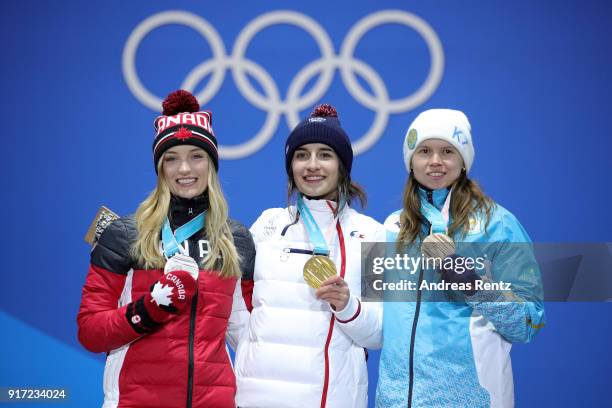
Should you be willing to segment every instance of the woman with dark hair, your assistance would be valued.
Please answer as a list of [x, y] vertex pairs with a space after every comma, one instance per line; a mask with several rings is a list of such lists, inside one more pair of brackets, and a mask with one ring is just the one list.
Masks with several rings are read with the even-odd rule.
[[253, 269], [254, 247], [250, 234], [244, 226], [228, 218], [228, 208], [219, 183], [217, 142], [212, 129], [212, 113], [200, 110], [198, 102], [190, 93], [180, 90], [169, 95], [163, 103], [164, 113], [155, 120], [156, 136], [153, 145], [154, 164], [157, 175], [157, 186], [140, 205], [135, 215], [114, 220], [102, 234], [92, 252], [90, 268], [83, 289], [81, 306], [77, 317], [79, 341], [90, 351], [107, 353], [104, 381], [104, 408], [121, 407], [235, 407], [235, 378], [226, 348], [226, 337], [234, 348], [248, 321], [247, 303], [250, 294], [246, 293], [243, 301], [241, 285], [248, 289]]
[[384, 231], [381, 225], [371, 218], [358, 213], [350, 205], [357, 199], [365, 206], [366, 193], [351, 178], [353, 154], [349, 138], [341, 127], [335, 109], [328, 105], [320, 105], [292, 131], [286, 142], [285, 155], [290, 205], [286, 208], [276, 208], [265, 210], [251, 228], [257, 251], [254, 276], [253, 307], [248, 331], [242, 338], [236, 354], [237, 404], [241, 407], [367, 407], [367, 372], [364, 349], [378, 343], [380, 335], [379, 309], [376, 304], [362, 304], [358, 298], [361, 291], [361, 242], [377, 240]]
[[512, 342], [529, 342], [544, 324], [541, 281], [529, 237], [517, 219], [508, 211], [485, 195], [479, 186], [468, 177], [474, 156], [470, 124], [463, 112], [447, 109], [433, 109], [421, 113], [409, 127], [404, 143], [404, 161], [409, 174], [403, 197], [403, 208], [389, 216], [385, 223], [387, 238], [398, 252], [421, 260], [420, 267], [411, 273], [398, 269], [384, 272], [386, 281], [411, 281], [416, 289], [403, 299], [396, 294], [386, 293], [384, 306], [383, 341], [376, 401], [377, 407], [509, 407], [514, 405], [512, 372], [509, 354]]

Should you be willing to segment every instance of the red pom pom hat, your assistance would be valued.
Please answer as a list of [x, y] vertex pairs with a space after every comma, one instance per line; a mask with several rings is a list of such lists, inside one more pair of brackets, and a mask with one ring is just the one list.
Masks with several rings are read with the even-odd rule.
[[206, 151], [211, 158], [218, 172], [218, 144], [212, 128], [212, 113], [208, 111], [201, 111], [197, 100], [190, 92], [183, 90], [178, 90], [169, 94], [162, 103], [163, 113], [155, 119], [154, 124], [156, 135], [153, 144], [154, 167], [157, 173], [157, 165], [163, 153], [170, 148], [179, 145], [191, 145], [199, 147]]
[[299, 123], [288, 136], [285, 146], [285, 161], [287, 174], [290, 174], [292, 157], [296, 149], [305, 144], [314, 143], [321, 143], [330, 146], [336, 153], [350, 176], [353, 158], [353, 152], [350, 140], [346, 133], [342, 128], [335, 108], [328, 104], [323, 104], [316, 107], [310, 115]]

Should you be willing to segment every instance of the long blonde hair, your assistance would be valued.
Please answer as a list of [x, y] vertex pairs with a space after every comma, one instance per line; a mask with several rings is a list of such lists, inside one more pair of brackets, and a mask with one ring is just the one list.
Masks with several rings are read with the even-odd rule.
[[[448, 229], [448, 235], [452, 237], [458, 231], [463, 237], [469, 231], [469, 219], [479, 214], [485, 214], [485, 231], [490, 219], [494, 203], [483, 191], [475, 181], [469, 179], [464, 169], [457, 180], [453, 183], [450, 207], [450, 214], [452, 222]], [[426, 220], [420, 211], [421, 204], [418, 192], [419, 184], [414, 177], [413, 172], [410, 172], [403, 194], [403, 209], [400, 215], [400, 230], [397, 240], [399, 246], [412, 244], [421, 233], [421, 229]]]
[[[228, 222], [228, 206], [221, 188], [217, 174], [214, 170], [214, 164], [206, 153], [209, 168], [207, 189], [209, 198], [209, 207], [205, 219], [205, 228], [210, 250], [205, 259], [204, 269], [220, 269], [223, 278], [240, 277], [241, 273], [239, 265], [240, 258], [236, 250]], [[132, 253], [135, 259], [147, 269], [157, 268], [162, 269], [166, 261], [160, 250], [161, 229], [169, 211], [171, 194], [168, 186], [163, 175], [163, 155], [158, 162], [158, 174], [156, 187], [140, 205], [135, 215], [138, 233], [138, 237], [132, 248]], [[217, 260], [221, 260], [220, 268]]]

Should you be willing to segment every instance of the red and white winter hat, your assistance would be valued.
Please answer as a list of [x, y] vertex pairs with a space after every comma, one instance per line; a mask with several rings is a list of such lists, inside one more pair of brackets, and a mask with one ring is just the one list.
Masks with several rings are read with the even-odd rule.
[[208, 111], [201, 111], [198, 101], [190, 92], [183, 90], [177, 90], [168, 95], [162, 104], [163, 110], [162, 114], [155, 119], [154, 124], [156, 135], [153, 144], [154, 165], [156, 170], [159, 160], [164, 152], [170, 148], [179, 145], [193, 145], [201, 148], [206, 151], [212, 160], [218, 172], [218, 144], [212, 128], [212, 113]]

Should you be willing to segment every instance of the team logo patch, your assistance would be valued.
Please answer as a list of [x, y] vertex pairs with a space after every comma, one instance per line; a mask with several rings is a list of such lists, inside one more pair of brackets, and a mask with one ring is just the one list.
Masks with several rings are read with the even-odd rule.
[[463, 132], [462, 130], [455, 126], [452, 138], [457, 140], [457, 142], [461, 145], [466, 145], [468, 144], [468, 140], [466, 136]]
[[151, 293], [152, 298], [156, 302], [158, 306], [170, 306], [172, 303], [172, 297], [173, 287], [168, 285], [163, 284], [159, 282], [156, 282]]
[[479, 220], [478, 220], [474, 218], [470, 218], [468, 222], [469, 222], [468, 229], [468, 234], [473, 234], [481, 232], [481, 226]]
[[269, 237], [273, 235], [276, 231], [277, 227], [274, 222], [274, 220], [270, 220], [264, 227], [263, 230], [263, 234], [265, 237]]
[[354, 238], [364, 239], [365, 237], [365, 235], [356, 230], [350, 232], [350, 237], [356, 237]]
[[411, 128], [408, 134], [407, 141], [409, 149], [412, 150], [415, 148], [417, 139], [417, 130], [413, 128], [412, 130]]
[[310, 123], [315, 122], [325, 122], [326, 120], [326, 118], [324, 117], [312, 117], [308, 119]]
[[175, 135], [175, 137], [179, 140], [183, 141], [190, 138], [193, 135], [191, 131], [188, 129], [184, 127], [181, 127], [177, 132]]

